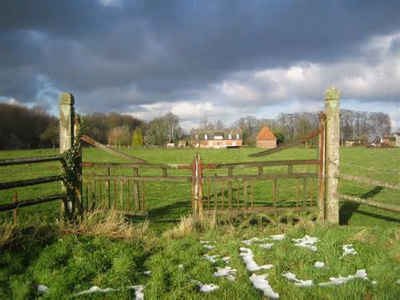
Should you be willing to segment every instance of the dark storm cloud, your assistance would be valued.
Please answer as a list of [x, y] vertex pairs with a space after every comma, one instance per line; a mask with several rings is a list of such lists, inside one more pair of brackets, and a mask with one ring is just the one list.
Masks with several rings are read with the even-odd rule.
[[281, 0], [259, 1], [206, 1], [202, 0], [170, 1], [122, 1], [120, 6], [105, 6], [99, 1], [30, 1], [2, 0], [0, 4], [0, 96], [17, 97], [21, 101], [31, 102], [37, 94], [37, 75], [44, 75], [59, 89], [75, 93], [87, 109], [104, 110], [160, 101], [174, 101], [183, 97], [189, 99], [197, 92], [239, 70], [248, 70], [288, 66], [301, 61], [318, 62], [333, 62], [359, 55], [361, 45], [372, 36], [390, 33], [400, 28], [399, 1], [353, 1], [349, 0], [337, 1]]

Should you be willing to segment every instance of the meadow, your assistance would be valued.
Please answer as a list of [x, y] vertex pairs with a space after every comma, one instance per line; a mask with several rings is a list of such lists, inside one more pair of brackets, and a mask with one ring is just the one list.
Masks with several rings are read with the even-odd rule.
[[[348, 202], [341, 202], [340, 219], [342, 226], [320, 226], [308, 218], [301, 218], [295, 225], [282, 221], [282, 216], [261, 214], [241, 215], [235, 218], [211, 217], [202, 224], [190, 217], [190, 183], [155, 183], [146, 188], [146, 206], [149, 215], [128, 218], [108, 212], [104, 213], [94, 212], [79, 225], [65, 223], [60, 216], [60, 202], [50, 203], [18, 209], [18, 226], [11, 226], [12, 212], [0, 214], [1, 227], [0, 250], [0, 298], [27, 299], [32, 298], [55, 299], [75, 297], [99, 299], [129, 299], [137, 297], [138, 293], [132, 286], [143, 285], [145, 299], [262, 299], [263, 293], [254, 288], [249, 278], [251, 274], [268, 274], [267, 278], [272, 288], [283, 299], [396, 299], [400, 291], [400, 255], [400, 218], [398, 214]], [[399, 149], [341, 148], [341, 172], [398, 184], [400, 169], [398, 165]], [[247, 155], [259, 151], [253, 148], [227, 150], [168, 149], [150, 149], [122, 150], [155, 163], [190, 163], [197, 151], [205, 163], [255, 161]], [[387, 203], [399, 203], [398, 192], [384, 188], [341, 181], [339, 193]], [[60, 170], [57, 163], [0, 167], [0, 182], [57, 174]], [[28, 188], [0, 192], [0, 203], [10, 203], [17, 190], [19, 199], [26, 199], [42, 194], [53, 193], [60, 189], [59, 184], [44, 184]], [[311, 159], [316, 157], [315, 149], [294, 148], [258, 160]], [[258, 264], [274, 264], [272, 269], [251, 272], [245, 267], [240, 247], [251, 249]], [[33, 150], [29, 151], [0, 151], [0, 159], [56, 154], [56, 150]], [[353, 279], [341, 285], [321, 286], [317, 283], [328, 282], [330, 277], [354, 275], [360, 269], [366, 269], [368, 279]], [[95, 149], [84, 148], [84, 161], [101, 162], [124, 161]], [[255, 187], [255, 200], [261, 205], [271, 199], [271, 182], [259, 182]], [[305, 234], [318, 238], [317, 251], [295, 246], [292, 238], [302, 238]], [[279, 199], [291, 200], [296, 189], [292, 181], [279, 181]], [[313, 286], [300, 287], [281, 275], [290, 271], [302, 279], [313, 280]], [[213, 276], [216, 270], [227, 266], [236, 269], [235, 281]], [[258, 242], [247, 247], [243, 240], [258, 237], [273, 244], [271, 249], [262, 248]], [[77, 295], [93, 286], [115, 289], [106, 294], [98, 293]], [[205, 294], [200, 291], [198, 281], [219, 286], [216, 290]], [[204, 258], [204, 254], [230, 258], [229, 263], [219, 260], [213, 263]], [[344, 244], [352, 244], [357, 254], [342, 256]], [[285, 233], [285, 238], [280, 241], [267, 240], [271, 235]], [[315, 171], [315, 166], [302, 166], [300, 171]], [[283, 171], [279, 166], [264, 170], [274, 173]], [[132, 170], [119, 169], [114, 174], [131, 174]], [[325, 262], [323, 269], [313, 267], [316, 261]], [[38, 285], [48, 286], [48, 293], [38, 291]], [[210, 241], [211, 249], [204, 248], [204, 240]], [[174, 171], [174, 175], [188, 174], [187, 171]], [[249, 174], [255, 170], [242, 170], [238, 171]], [[156, 171], [147, 171], [150, 176]]]

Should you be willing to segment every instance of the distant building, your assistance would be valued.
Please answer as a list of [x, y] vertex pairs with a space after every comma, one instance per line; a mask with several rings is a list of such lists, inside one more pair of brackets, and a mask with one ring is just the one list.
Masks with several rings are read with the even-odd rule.
[[192, 144], [194, 147], [205, 148], [212, 148], [216, 149], [225, 148], [234, 148], [241, 147], [243, 143], [242, 144], [242, 139], [240, 131], [236, 130], [228, 130], [226, 131], [200, 131], [195, 134], [192, 138]]
[[268, 148], [266, 149], [276, 148], [277, 146], [277, 140], [275, 136], [267, 126], [263, 126], [257, 135], [256, 140], [256, 146], [260, 148]]
[[383, 139], [383, 145], [393, 147], [397, 146], [396, 145], [396, 140], [395, 136], [384, 136]]
[[396, 132], [395, 134], [394, 132], [395, 141], [395, 145], [396, 147], [400, 147], [400, 132]]

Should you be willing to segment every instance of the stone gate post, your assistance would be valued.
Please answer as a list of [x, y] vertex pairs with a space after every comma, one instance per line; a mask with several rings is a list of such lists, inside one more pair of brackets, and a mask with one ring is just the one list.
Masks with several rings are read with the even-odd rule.
[[334, 88], [330, 88], [326, 90], [325, 99], [326, 127], [326, 154], [325, 161], [326, 195], [325, 206], [326, 204], [326, 221], [330, 224], [339, 224], [339, 200], [336, 194], [338, 185], [339, 175], [340, 126], [340, 92]]

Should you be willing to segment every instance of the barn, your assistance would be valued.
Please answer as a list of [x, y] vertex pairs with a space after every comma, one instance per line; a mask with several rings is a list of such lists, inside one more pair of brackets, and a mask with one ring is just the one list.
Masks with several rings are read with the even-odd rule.
[[256, 146], [260, 148], [266, 148], [268, 149], [277, 147], [277, 140], [275, 136], [267, 126], [263, 126], [257, 135], [256, 140]]

